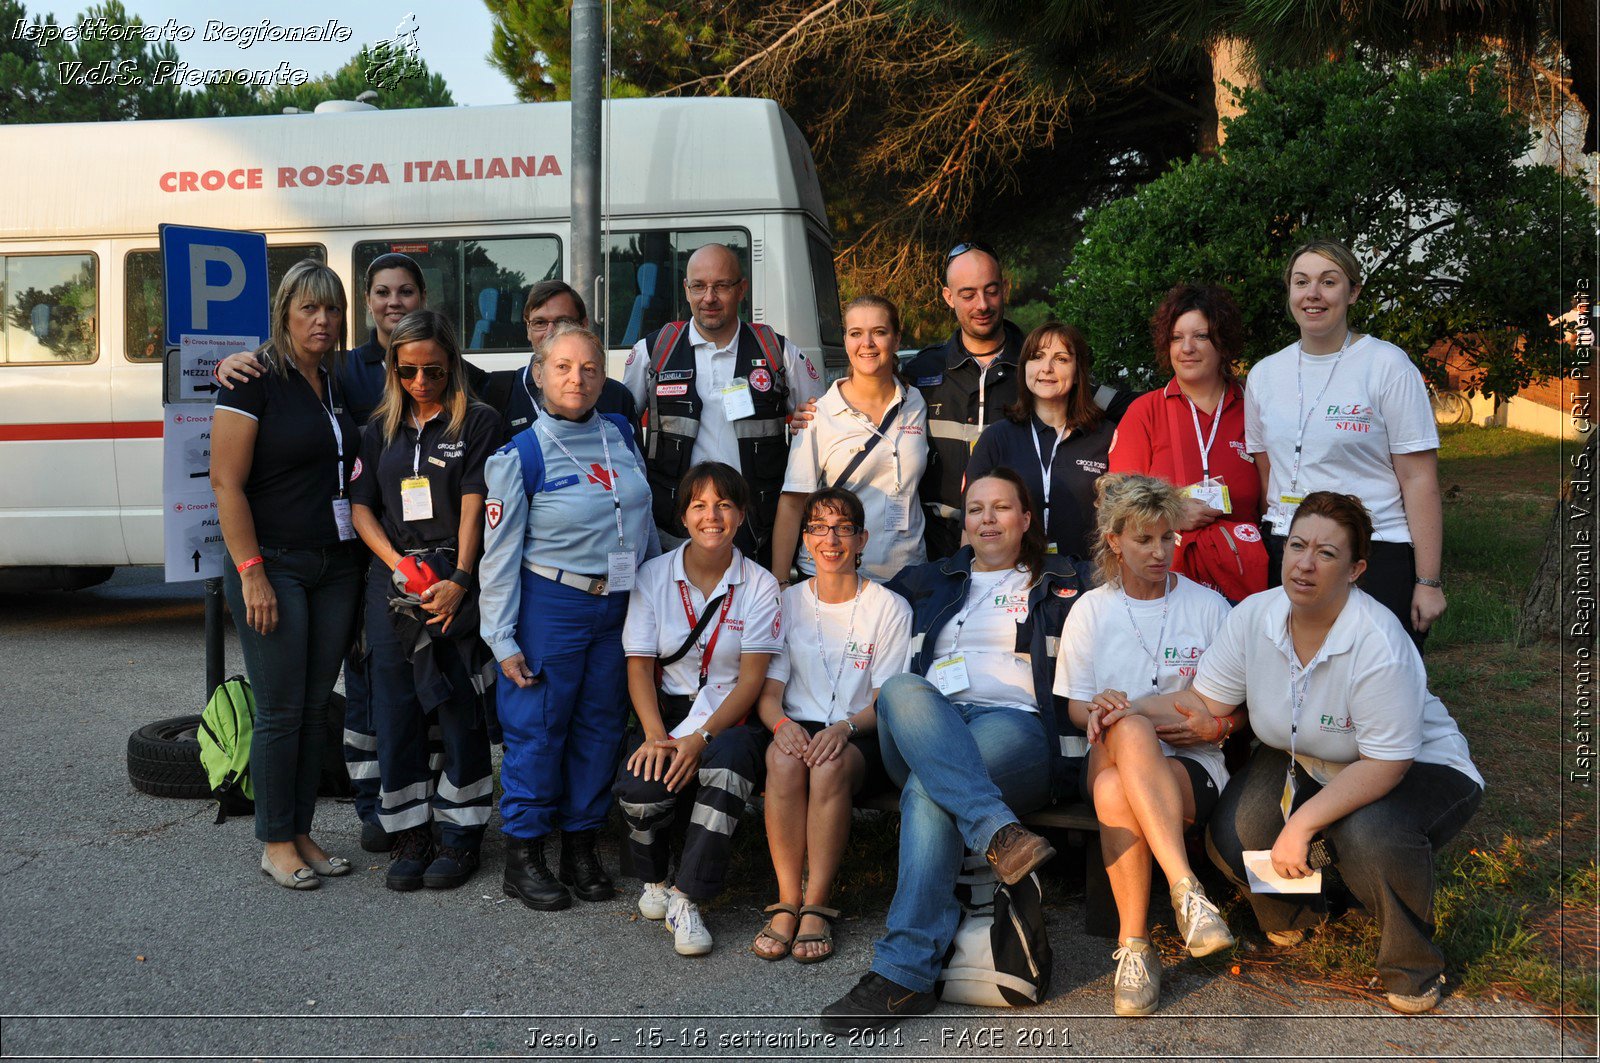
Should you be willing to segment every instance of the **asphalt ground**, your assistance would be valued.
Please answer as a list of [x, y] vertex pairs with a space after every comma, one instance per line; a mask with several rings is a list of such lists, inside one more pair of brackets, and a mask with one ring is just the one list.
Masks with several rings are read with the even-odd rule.
[[[1052, 996], [1037, 1008], [999, 1012], [950, 1005], [874, 1039], [827, 1038], [814, 1016], [866, 972], [883, 910], [853, 910], [838, 928], [837, 956], [825, 964], [767, 963], [746, 951], [768, 897], [728, 897], [706, 911], [718, 947], [708, 958], [680, 959], [660, 926], [637, 918], [631, 881], [616, 900], [555, 913], [535, 913], [500, 895], [503, 847], [492, 822], [480, 875], [459, 891], [398, 894], [384, 889], [384, 859], [360, 852], [353, 808], [332, 798], [320, 802], [315, 834], [330, 851], [357, 859], [357, 872], [307, 894], [283, 890], [265, 880], [248, 818], [215, 825], [211, 803], [149, 797], [130, 786], [124, 761], [128, 734], [151, 720], [200, 710], [204, 683], [202, 609], [199, 584], [164, 585], [152, 570], [123, 569], [106, 585], [81, 592], [0, 597], [0, 745], [12, 760], [0, 777], [0, 1051], [4, 1058], [105, 1059], [560, 1059], [1155, 1058], [1276, 1059], [1593, 1057], [1593, 1044], [1566, 1039], [1549, 1018], [1513, 1003], [1451, 996], [1431, 1016], [1399, 1017], [1380, 1002], [1230, 971], [1231, 963], [1167, 957], [1161, 1011], [1147, 1020], [1120, 1019], [1110, 1013], [1111, 942], [1082, 933], [1082, 909], [1072, 891], [1047, 884], [1047, 915], [1055, 958]], [[227, 669], [243, 670], [230, 624]]]

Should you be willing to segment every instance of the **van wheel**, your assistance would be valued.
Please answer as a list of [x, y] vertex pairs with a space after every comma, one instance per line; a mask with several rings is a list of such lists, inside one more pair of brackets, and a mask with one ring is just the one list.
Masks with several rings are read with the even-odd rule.
[[181, 798], [206, 798], [212, 794], [206, 771], [201, 763], [199, 746], [196, 736], [201, 718], [199, 713], [157, 721], [141, 727], [129, 737], [127, 751], [127, 768], [130, 781], [137, 790], [155, 796]]

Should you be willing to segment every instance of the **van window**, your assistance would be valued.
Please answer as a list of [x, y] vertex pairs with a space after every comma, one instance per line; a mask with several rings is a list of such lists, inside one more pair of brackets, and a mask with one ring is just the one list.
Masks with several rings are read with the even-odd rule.
[[813, 280], [821, 343], [826, 346], [843, 346], [842, 315], [833, 255], [827, 243], [816, 234], [808, 231], [807, 236], [807, 245]]
[[426, 306], [446, 315], [455, 327], [463, 349], [474, 351], [525, 350], [529, 346], [520, 313], [528, 289], [538, 281], [561, 278], [561, 241], [552, 235], [497, 238], [452, 238], [406, 241], [369, 241], [356, 244], [353, 255], [357, 308], [350, 318], [358, 327], [352, 338], [352, 346], [365, 342], [374, 324], [365, 309], [364, 282], [367, 266], [379, 255], [394, 252], [410, 255], [421, 266], [427, 291]]
[[[162, 359], [164, 328], [164, 285], [160, 249], [132, 250], [125, 257], [125, 356], [131, 362], [156, 362]], [[321, 244], [268, 246], [269, 291], [275, 295], [278, 285], [290, 267], [307, 258], [320, 262], [326, 262], [326, 251]]]
[[0, 303], [4, 309], [4, 325], [0, 337], [0, 364], [89, 363], [97, 359], [97, 264], [94, 254], [7, 256], [0, 258]]
[[[747, 277], [750, 272], [751, 239], [744, 229], [718, 229], [714, 230], [674, 230], [612, 231], [608, 245], [610, 260], [610, 289], [608, 321], [612, 347], [628, 347], [671, 320], [683, 320], [691, 316], [682, 283], [687, 260], [694, 251], [708, 243], [721, 243], [734, 250]], [[740, 308], [741, 319], [749, 321], [754, 292]]]

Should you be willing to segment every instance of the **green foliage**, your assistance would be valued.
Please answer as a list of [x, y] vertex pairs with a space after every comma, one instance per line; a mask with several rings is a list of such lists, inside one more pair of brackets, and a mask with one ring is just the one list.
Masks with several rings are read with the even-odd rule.
[[1136, 382], [1154, 383], [1147, 321], [1168, 286], [1188, 279], [1229, 285], [1246, 315], [1248, 364], [1294, 340], [1280, 278], [1289, 251], [1312, 236], [1333, 236], [1352, 246], [1369, 275], [1351, 317], [1356, 328], [1386, 338], [1410, 352], [1430, 379], [1442, 383], [1443, 364], [1421, 357], [1435, 341], [1448, 340], [1474, 356], [1485, 373], [1482, 390], [1500, 396], [1559, 371], [1562, 333], [1548, 318], [1565, 311], [1566, 292], [1583, 271], [1597, 229], [1595, 209], [1579, 183], [1543, 166], [1518, 165], [1532, 140], [1524, 116], [1505, 110], [1499, 80], [1486, 63], [1466, 57], [1431, 72], [1350, 60], [1269, 76], [1261, 88], [1243, 92], [1246, 113], [1231, 122], [1221, 158], [1188, 160], [1130, 196], [1091, 213], [1056, 295], [1058, 313], [1085, 328], [1099, 364], [1124, 368]]
[[[329, 99], [351, 100], [376, 86], [367, 77], [373, 56], [366, 46], [338, 71], [295, 85], [265, 86], [217, 84], [189, 88], [169, 80], [158, 84], [155, 74], [162, 63], [179, 64], [180, 56], [170, 41], [148, 42], [137, 36], [112, 41], [94, 34], [71, 41], [23, 39], [8, 33], [20, 20], [42, 28], [58, 26], [53, 15], [29, 17], [21, 0], [0, 0], [0, 24], [8, 34], [0, 43], [0, 123], [83, 122], [275, 114], [290, 106], [308, 110]], [[386, 109], [453, 105], [454, 101], [441, 76], [430, 73], [421, 58], [407, 58], [379, 90], [379, 105]], [[86, 9], [80, 19], [103, 18], [108, 25], [141, 26], [146, 23], [116, 0], [108, 0]], [[73, 82], [87, 76], [89, 83]]]

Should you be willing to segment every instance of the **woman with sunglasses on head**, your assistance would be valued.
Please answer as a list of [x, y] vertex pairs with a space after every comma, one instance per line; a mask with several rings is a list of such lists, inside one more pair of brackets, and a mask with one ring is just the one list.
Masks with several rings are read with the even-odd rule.
[[1442, 585], [1442, 511], [1437, 462], [1439, 437], [1426, 386], [1418, 369], [1399, 347], [1352, 329], [1348, 316], [1362, 290], [1361, 266], [1350, 250], [1337, 240], [1309, 240], [1291, 255], [1283, 273], [1289, 311], [1299, 329], [1299, 340], [1252, 367], [1246, 386], [1246, 445], [1256, 459], [1267, 507], [1269, 576], [1276, 581], [1295, 508], [1309, 492], [1338, 488], [1360, 498], [1371, 514], [1375, 532], [1363, 587], [1398, 618], [1418, 647], [1446, 606]]
[[964, 500], [965, 530], [970, 543], [950, 558], [913, 567], [898, 575], [887, 588], [907, 599], [913, 612], [910, 669], [885, 681], [875, 705], [886, 771], [902, 788], [899, 875], [884, 934], [876, 941], [871, 969], [846, 996], [823, 1009], [822, 1025], [834, 1033], [882, 1027], [934, 1010], [934, 984], [961, 917], [955, 887], [966, 851], [984, 854], [999, 881], [1018, 884], [1055, 854], [1048, 841], [1022, 827], [1019, 817], [1070, 792], [1074, 797], [1087, 743], [1067, 717], [1067, 705], [1052, 693], [1056, 639], [1075, 600], [1088, 589], [1087, 574], [1066, 557], [1050, 556], [1020, 475], [1003, 466], [968, 484]]
[[[596, 334], [564, 322], [536, 348], [534, 371], [543, 409], [531, 427], [519, 433], [487, 461], [486, 542], [482, 572], [481, 631], [501, 669], [496, 705], [504, 734], [501, 817], [508, 850], [502, 890], [536, 911], [569, 908], [574, 894], [587, 902], [605, 901], [616, 891], [596, 852], [596, 836], [610, 812], [609, 792], [627, 723], [623, 638], [629, 595], [644, 561], [659, 552], [643, 461], [626, 420], [594, 410], [605, 375], [605, 350]], [[545, 852], [559, 831], [559, 869], [552, 875]]]
[[[1245, 445], [1244, 385], [1233, 375], [1232, 366], [1244, 348], [1243, 314], [1226, 287], [1182, 283], [1169, 290], [1150, 320], [1157, 367], [1172, 377], [1165, 386], [1135, 399], [1117, 428], [1108, 459], [1109, 472], [1154, 475], [1179, 488], [1185, 494], [1172, 570], [1215, 587], [1234, 602], [1266, 588], [1266, 572], [1260, 565], [1261, 481]], [[1213, 572], [1209, 552], [1200, 542], [1223, 534], [1233, 539], [1219, 544], [1229, 560], [1241, 550], [1240, 539], [1256, 554], [1257, 564]]]
[[1094, 539], [1094, 483], [1104, 473], [1115, 427], [1096, 404], [1090, 374], [1091, 357], [1085, 337], [1076, 327], [1052, 321], [1036, 328], [1025, 338], [1019, 359], [1022, 381], [1015, 403], [1006, 409], [1006, 417], [985, 428], [975, 445], [966, 469], [969, 484], [999, 466], [1018, 471], [1040, 509], [1033, 514], [1046, 536], [1050, 552], [1085, 559], [1092, 554]]
[[1303, 498], [1288, 527], [1279, 587], [1252, 596], [1234, 610], [1201, 662], [1189, 692], [1190, 710], [1222, 715], [1246, 700], [1260, 745], [1223, 791], [1208, 828], [1209, 855], [1248, 900], [1262, 929], [1276, 946], [1293, 947], [1328, 916], [1324, 894], [1253, 892], [1246, 871], [1246, 852], [1268, 852], [1271, 873], [1291, 881], [1307, 879], [1326, 862], [1335, 862], [1342, 882], [1379, 924], [1378, 974], [1391, 1007], [1406, 1014], [1429, 1011], [1440, 1001], [1444, 956], [1433, 941], [1434, 855], [1472, 818], [1485, 786], [1458, 726], [1440, 700], [1429, 692], [1423, 662], [1392, 612], [1356, 586], [1371, 555], [1373, 524], [1359, 498], [1321, 490]]
[[[1148, 476], [1115, 473], [1099, 480], [1097, 563], [1101, 584], [1084, 595], [1065, 620], [1056, 670], [1055, 693], [1067, 697], [1073, 723], [1085, 729], [1091, 745], [1083, 789], [1101, 823], [1100, 848], [1120, 918], [1113, 1002], [1117, 1015], [1135, 1016], [1152, 1014], [1159, 1000], [1161, 960], [1149, 937], [1149, 911], [1152, 858], [1166, 876], [1183, 945], [1197, 958], [1232, 946], [1232, 934], [1195, 876], [1184, 845], [1184, 831], [1206, 820], [1228, 776], [1219, 744], [1238, 721], [1154, 704], [1154, 698], [1184, 689], [1229, 612], [1222, 596], [1171, 571], [1176, 526], [1184, 519], [1183, 499], [1172, 485]], [[1172, 746], [1162, 740], [1163, 724], [1193, 729], [1207, 740]]]
[[[458, 887], [476, 872], [492, 791], [488, 732], [471, 676], [488, 662], [477, 635], [474, 574], [481, 550], [485, 492], [484, 463], [497, 444], [498, 422], [491, 408], [471, 401], [460, 351], [447, 321], [439, 313], [419, 309], [403, 317], [391, 330], [385, 393], [363, 433], [361, 461], [352, 479], [354, 525], [374, 557], [367, 580], [366, 618], [371, 703], [380, 781], [379, 824], [394, 838], [385, 885], [397, 891]], [[424, 652], [441, 682], [420, 687], [414, 656]], [[420, 613], [433, 637], [427, 647], [416, 647], [415, 616]], [[436, 769], [430, 759], [430, 724], [437, 725], [441, 756]], [[394, 607], [397, 596], [415, 600], [415, 612]], [[434, 849], [434, 824], [440, 828], [440, 847]]]
[[917, 491], [928, 462], [928, 409], [918, 389], [905, 387], [897, 373], [900, 315], [892, 302], [879, 296], [862, 296], [844, 310], [844, 335], [850, 375], [834, 383], [818, 402], [815, 417], [790, 447], [786, 476], [774, 524], [772, 572], [786, 586], [793, 566], [805, 577], [816, 573], [815, 559], [799, 535], [802, 501], [808, 493], [830, 485], [850, 490], [862, 502], [869, 539], [862, 542], [861, 572], [872, 580], [885, 581], [904, 568], [925, 562], [924, 511]]
[[800, 964], [824, 961], [833, 954], [832, 925], [839, 913], [829, 906], [834, 881], [848, 837], [854, 796], [884, 776], [875, 728], [874, 700], [884, 680], [908, 667], [911, 611], [905, 601], [857, 571], [871, 537], [861, 500], [844, 488], [819, 489], [803, 500], [801, 529], [816, 574], [784, 591], [782, 609], [788, 619], [784, 654], [773, 658], [759, 704], [760, 720], [773, 736], [766, 753], [765, 822], [779, 890], [778, 902], [765, 910], [771, 917], [751, 947], [762, 959], [779, 960], [791, 953]]
[[256, 704], [255, 730], [250, 753], [257, 837], [265, 844], [260, 867], [281, 886], [299, 890], [318, 888], [321, 876], [348, 875], [353, 866], [343, 857], [331, 857], [310, 837], [326, 735], [326, 715], [342, 657], [350, 643], [360, 579], [347, 487], [357, 456], [357, 428], [342, 406], [335, 370], [342, 343], [345, 295], [336, 273], [307, 259], [288, 269], [273, 300], [270, 340], [257, 352], [267, 371], [217, 396], [212, 428], [211, 481], [232, 570], [224, 569], [224, 591], [236, 626]]
[[[766, 731], [752, 715], [772, 658], [784, 652], [777, 580], [733, 545], [750, 501], [749, 487], [734, 468], [718, 461], [692, 465], [677, 487], [676, 516], [690, 536], [680, 547], [643, 565], [631, 596], [623, 637], [629, 693], [640, 729], [629, 736], [613, 790], [628, 828], [628, 846], [633, 870], [644, 882], [637, 907], [646, 920], [664, 920], [680, 956], [706, 955], [714, 945], [698, 905], [721, 893], [732, 849], [732, 836], [749, 796], [759, 788]], [[668, 884], [670, 829], [683, 806], [692, 806], [675, 883]]]

